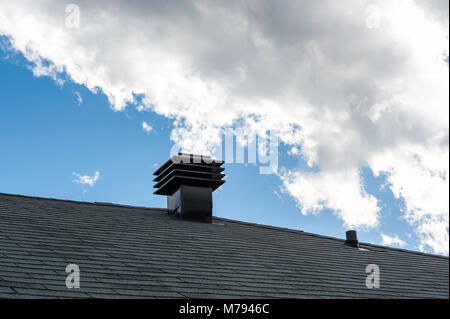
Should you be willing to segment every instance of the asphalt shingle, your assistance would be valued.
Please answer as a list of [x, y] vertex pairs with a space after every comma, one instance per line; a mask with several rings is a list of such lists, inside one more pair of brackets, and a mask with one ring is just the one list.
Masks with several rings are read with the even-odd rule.
[[[170, 218], [165, 210], [104, 204], [86, 203], [0, 194], [0, 298], [239, 298], [449, 298], [449, 258], [365, 244], [361, 244], [362, 250], [346, 246], [343, 240], [291, 230], [215, 218], [212, 224], [199, 223]], [[368, 264], [377, 264], [380, 269], [381, 288], [369, 290], [365, 284], [367, 275], [365, 269]], [[80, 269], [80, 289], [66, 288], [67, 264], [77, 264]]]

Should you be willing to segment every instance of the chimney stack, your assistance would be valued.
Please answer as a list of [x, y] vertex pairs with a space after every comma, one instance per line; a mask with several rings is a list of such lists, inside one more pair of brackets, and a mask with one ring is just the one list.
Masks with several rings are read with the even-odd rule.
[[346, 232], [346, 244], [352, 247], [358, 248], [359, 247], [359, 243], [357, 239], [357, 232], [354, 230], [350, 230]]
[[182, 218], [210, 223], [212, 222], [212, 192], [226, 182], [222, 178], [226, 175], [222, 174], [224, 168], [220, 167], [225, 163], [222, 161], [215, 160], [208, 156], [179, 153], [161, 166], [154, 174], [157, 177], [153, 180], [157, 183], [153, 186], [157, 189], [154, 194], [167, 196], [167, 207], [169, 211], [169, 215]]

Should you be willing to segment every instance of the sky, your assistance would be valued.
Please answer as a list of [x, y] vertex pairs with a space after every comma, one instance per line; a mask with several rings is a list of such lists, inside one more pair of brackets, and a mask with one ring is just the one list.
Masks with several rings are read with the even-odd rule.
[[153, 195], [153, 172], [169, 158], [174, 145], [183, 151], [199, 154], [226, 154], [223, 135], [232, 128], [238, 142], [245, 136], [276, 136], [279, 142], [275, 152], [278, 160], [271, 174], [264, 173], [263, 142], [258, 150], [257, 163], [235, 163], [230, 159], [226, 165], [226, 183], [214, 193], [214, 216], [302, 230], [343, 239], [347, 229], [357, 229], [359, 241], [438, 254], [449, 255], [449, 137], [448, 0], [367, 1], [363, 0], [321, 1], [118, 1], [78, 1], [71, 4], [60, 1], [0, 1], [0, 192], [65, 199], [155, 207], [166, 207], [165, 197]]

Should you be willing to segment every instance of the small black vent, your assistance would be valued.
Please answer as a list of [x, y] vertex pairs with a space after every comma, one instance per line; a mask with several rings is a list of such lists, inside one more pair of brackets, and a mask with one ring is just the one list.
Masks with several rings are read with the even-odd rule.
[[204, 221], [211, 222], [212, 218], [212, 192], [222, 185], [225, 181], [223, 179], [224, 175], [222, 166], [225, 162], [216, 160], [208, 156], [204, 156], [180, 153], [172, 158], [161, 166], [154, 174], [157, 177], [153, 180], [157, 183], [153, 186], [158, 189], [154, 193], [158, 195], [163, 195], [167, 196], [167, 203], [169, 214], [179, 217]]

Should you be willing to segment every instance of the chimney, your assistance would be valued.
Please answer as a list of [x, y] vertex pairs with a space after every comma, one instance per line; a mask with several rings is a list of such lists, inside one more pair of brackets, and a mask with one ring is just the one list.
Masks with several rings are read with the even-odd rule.
[[174, 156], [155, 171], [156, 178], [153, 180], [157, 183], [153, 186], [157, 189], [154, 194], [167, 196], [167, 207], [169, 211], [169, 215], [182, 218], [210, 223], [212, 222], [212, 192], [226, 182], [222, 178], [226, 175], [222, 174], [224, 168], [220, 167], [225, 163], [222, 161], [215, 160], [208, 156], [179, 153], [178, 155]]
[[352, 247], [358, 248], [359, 247], [359, 243], [357, 239], [357, 232], [354, 230], [350, 230], [346, 232], [346, 244]]

